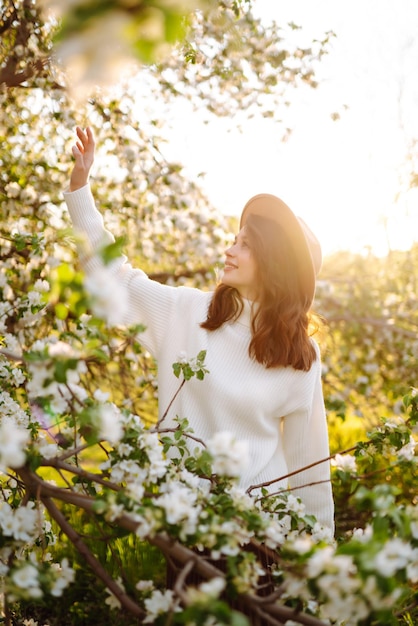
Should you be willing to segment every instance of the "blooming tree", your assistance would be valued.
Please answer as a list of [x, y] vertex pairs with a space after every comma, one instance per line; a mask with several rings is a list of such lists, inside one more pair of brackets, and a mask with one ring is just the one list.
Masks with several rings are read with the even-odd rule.
[[[109, 279], [106, 266], [121, 250], [156, 279], [175, 284], [187, 282], [209, 287], [230, 234], [230, 222], [211, 207], [195, 182], [185, 179], [181, 165], [166, 160], [157, 120], [134, 115], [138, 92], [127, 88], [122, 97], [97, 92], [86, 105], [74, 107], [65, 89], [65, 75], [51, 60], [53, 23], [43, 20], [37, 2], [6, 2], [2, 13], [1, 116], [3, 127], [0, 184], [0, 464], [2, 495], [0, 507], [0, 570], [5, 621], [11, 625], [15, 607], [70, 593], [84, 563], [107, 591], [106, 606], [120, 622], [126, 614], [143, 623], [246, 624], [246, 614], [270, 624], [395, 624], [412, 622], [416, 613], [416, 586], [418, 579], [418, 514], [415, 489], [417, 420], [416, 353], [413, 334], [418, 318], [412, 268], [418, 265], [415, 248], [390, 268], [373, 276], [374, 293], [361, 272], [346, 263], [339, 283], [337, 265], [331, 260], [317, 293], [317, 305], [329, 320], [333, 350], [324, 352], [324, 383], [331, 413], [346, 417], [352, 405], [374, 420], [373, 427], [345, 446], [332, 446], [333, 483], [338, 505], [336, 540], [305, 512], [296, 492], [268, 495], [264, 489], [241, 492], [235, 485], [246, 459], [245, 445], [226, 432], [207, 442], [197, 441], [184, 415], [172, 431], [156, 421], [154, 364], [141, 345], [141, 327], [121, 328], [109, 314], [124, 305], [124, 294]], [[197, 14], [183, 44], [157, 66], [144, 68], [148, 89], [144, 104], [158, 86], [167, 103], [175, 96], [204, 101], [209, 110], [227, 113], [229, 91], [240, 94], [240, 105], [253, 113], [254, 95], [265, 110], [285, 97], [282, 88], [315, 81], [310, 66], [318, 54], [312, 49], [279, 50], [281, 41], [273, 29], [264, 31], [240, 2], [221, 2]], [[107, 223], [119, 239], [104, 251], [102, 268], [87, 280], [74, 257], [74, 239], [60, 195], [68, 177], [73, 126], [90, 120], [101, 145], [92, 184]], [[117, 557], [116, 541], [125, 534], [147, 549], [164, 556], [174, 572], [169, 587], [157, 568], [147, 577], [138, 566], [129, 577]], [[172, 369], [180, 387], [192, 378], [210, 376], [203, 354], [179, 356]], [[86, 531], [86, 524], [111, 546], [117, 566], [111, 569]], [[109, 2], [109, 11], [141, 4]], [[377, 420], [371, 409], [378, 393], [377, 409], [385, 418]], [[261, 554], [267, 554], [272, 566], [268, 573]], [[380, 312], [376, 303], [385, 292], [385, 305]], [[198, 451], [191, 453], [186, 443], [196, 441]], [[242, 57], [237, 48], [237, 33], [242, 36]]]

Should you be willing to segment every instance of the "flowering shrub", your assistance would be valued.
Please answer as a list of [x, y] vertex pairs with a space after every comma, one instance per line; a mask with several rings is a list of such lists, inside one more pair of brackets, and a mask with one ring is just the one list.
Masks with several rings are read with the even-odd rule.
[[[102, 320], [89, 314], [90, 296], [80, 288], [79, 275], [72, 274], [74, 284], [43, 286], [45, 311], [57, 297], [68, 313], [64, 327], [22, 349], [18, 343], [6, 343], [2, 353], [0, 460], [3, 473], [3, 503], [0, 509], [2, 545], [0, 554], [3, 590], [8, 603], [21, 599], [41, 599], [45, 594], [60, 595], [75, 576], [66, 559], [56, 564], [44, 547], [57, 541], [47, 517], [51, 519], [83, 553], [85, 560], [110, 591], [108, 606], [115, 611], [120, 607], [150, 624], [170, 613], [173, 624], [212, 618], [227, 624], [240, 611], [228, 602], [238, 595], [246, 608], [277, 623], [288, 621], [303, 624], [337, 623], [342, 624], [397, 623], [395, 615], [411, 602], [418, 577], [418, 508], [415, 502], [403, 502], [398, 488], [387, 483], [385, 477], [394, 467], [416, 468], [415, 439], [418, 417], [418, 394], [414, 391], [404, 399], [403, 415], [385, 420], [350, 450], [332, 455], [334, 488], [345, 484], [356, 507], [367, 512], [367, 522], [335, 539], [311, 517], [307, 516], [296, 494], [243, 493], [236, 487], [236, 478], [247, 461], [244, 446], [229, 433], [220, 433], [190, 454], [186, 440], [195, 438], [186, 417], [178, 416], [176, 429], [165, 429], [164, 422], [150, 423], [121, 402], [88, 370], [92, 362], [99, 361], [105, 368], [111, 365], [106, 347], [117, 342], [120, 350], [129, 351], [133, 337], [140, 341], [140, 330], [108, 327]], [[147, 580], [130, 581], [133, 592], [126, 593], [123, 580], [112, 579], [59, 509], [58, 502], [89, 511], [108, 532], [119, 526], [160, 550], [169, 559], [174, 559], [178, 570], [174, 587], [166, 590]], [[172, 368], [181, 386], [195, 376], [200, 379], [210, 375], [204, 367], [205, 352], [188, 361], [182, 354]], [[259, 555], [267, 549], [272, 563], [271, 573], [273, 589], [267, 598], [257, 594], [265, 569]], [[367, 477], [382, 459], [381, 480], [370, 487]], [[203, 581], [190, 586], [185, 581], [192, 568]], [[103, 459], [91, 469], [92, 453], [99, 448]], [[71, 315], [76, 309], [80, 318]]]

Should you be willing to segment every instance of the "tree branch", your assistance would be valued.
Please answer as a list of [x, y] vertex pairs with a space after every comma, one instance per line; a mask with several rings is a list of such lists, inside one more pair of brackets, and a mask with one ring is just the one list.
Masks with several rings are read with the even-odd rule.
[[[334, 458], [338, 454], [342, 455], [354, 451], [357, 447], [356, 445], [340, 452], [335, 453], [325, 458], [321, 459], [303, 467], [293, 471], [285, 475], [266, 482], [250, 486], [246, 491], [249, 495], [253, 490], [262, 488], [283, 480], [303, 472], [311, 468], [328, 461]], [[305, 486], [304, 484], [299, 487]]]
[[158, 421], [156, 425], [157, 431], [163, 421], [166, 417], [168, 413], [169, 410], [180, 392], [186, 381], [184, 378], [173, 396], [170, 401], [170, 402], [161, 418]]
[[[16, 471], [31, 493], [40, 497], [50, 513], [96, 573], [127, 610], [131, 611], [136, 615], [143, 615], [142, 609], [135, 604], [114, 582], [109, 580], [108, 575], [91, 554], [78, 535], [72, 528], [50, 499], [55, 498], [74, 505], [94, 514], [94, 498], [63, 489], [47, 483], [24, 466]], [[171, 559], [184, 567], [190, 562], [194, 563], [197, 574], [207, 581], [217, 577], [225, 578], [225, 573], [198, 553], [184, 546], [165, 533], [160, 533], [151, 537], [144, 538], [151, 544], [160, 549], [166, 558]], [[239, 595], [239, 600], [245, 608], [258, 613], [273, 626], [280, 626], [281, 622], [276, 621], [275, 617], [283, 621], [292, 620], [304, 626], [324, 626], [324, 622], [291, 608], [271, 602], [266, 602], [267, 598], [245, 593]], [[116, 520], [118, 525], [126, 530], [135, 533], [139, 523], [127, 514], [122, 514]], [[254, 542], [256, 548], [264, 549], [266, 547]]]
[[51, 516], [70, 540], [74, 546], [95, 574], [120, 602], [121, 606], [134, 615], [140, 617], [144, 617], [145, 613], [141, 607], [135, 603], [117, 583], [113, 579], [94, 556], [78, 534], [67, 521], [62, 513], [53, 502], [50, 497], [41, 496], [41, 500]]

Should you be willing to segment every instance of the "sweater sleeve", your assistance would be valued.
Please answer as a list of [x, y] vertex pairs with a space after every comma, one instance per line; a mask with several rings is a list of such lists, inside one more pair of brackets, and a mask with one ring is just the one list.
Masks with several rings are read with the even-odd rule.
[[[126, 297], [126, 302], [120, 322], [127, 325], [142, 324], [147, 328], [141, 336], [141, 342], [156, 358], [168, 326], [168, 322], [176, 303], [178, 289], [150, 280], [142, 270], [133, 268], [127, 261], [126, 257], [122, 255], [110, 264], [106, 269], [124, 290]], [[64, 193], [64, 198], [68, 208], [75, 232], [79, 238], [78, 246], [82, 266], [87, 275], [91, 275], [103, 268], [103, 264], [100, 258], [99, 250], [114, 241], [113, 235], [105, 228], [102, 215], [97, 209], [89, 186], [87, 185], [77, 191]]]
[[306, 508], [306, 512], [315, 516], [320, 523], [334, 531], [334, 506], [330, 476], [329, 447], [328, 432], [322, 387], [320, 361], [313, 364], [315, 376], [312, 401], [309, 412], [304, 409], [298, 410], [284, 417], [283, 424], [283, 443], [289, 474], [309, 465], [323, 460], [324, 461], [302, 472], [298, 472], [289, 478], [289, 485], [295, 496], [300, 497]]

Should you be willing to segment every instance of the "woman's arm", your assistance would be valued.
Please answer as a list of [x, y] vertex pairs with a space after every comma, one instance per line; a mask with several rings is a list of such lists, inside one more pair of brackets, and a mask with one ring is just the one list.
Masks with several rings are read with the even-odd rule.
[[283, 442], [289, 473], [323, 460], [323, 462], [290, 477], [289, 482], [293, 495], [300, 497], [305, 505], [307, 514], [314, 514], [320, 523], [334, 530], [334, 506], [330, 476], [329, 445], [328, 432], [322, 387], [320, 364], [314, 362], [315, 376], [312, 404], [309, 412], [303, 411], [285, 417], [283, 425]]
[[114, 237], [105, 227], [102, 214], [98, 211], [88, 183], [91, 168], [93, 164], [95, 144], [93, 134], [89, 127], [84, 131], [78, 127], [77, 132], [78, 141], [72, 149], [75, 160], [68, 191], [64, 192], [64, 198], [68, 208], [74, 229], [78, 237], [78, 246], [82, 267], [90, 278], [90, 282], [95, 280], [100, 285], [103, 281], [103, 272], [106, 272], [110, 279], [117, 281], [118, 290], [123, 289], [126, 303], [123, 314], [117, 322], [125, 325], [142, 324], [147, 328], [141, 338], [141, 342], [152, 354], [157, 355], [168, 327], [177, 296], [177, 289], [150, 280], [142, 270], [132, 268], [125, 256], [121, 256], [105, 267], [100, 254], [102, 248], [114, 241]]

